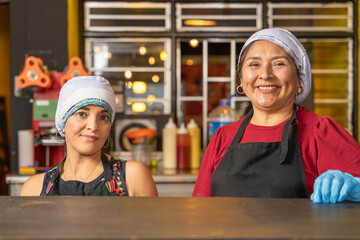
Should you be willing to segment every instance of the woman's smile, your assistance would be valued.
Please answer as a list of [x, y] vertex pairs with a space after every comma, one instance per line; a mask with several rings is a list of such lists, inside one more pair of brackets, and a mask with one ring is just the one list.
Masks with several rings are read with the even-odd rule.
[[86, 140], [91, 141], [95, 141], [99, 140], [99, 137], [91, 135], [83, 134], [81, 134], [80, 137]]
[[270, 86], [258, 86], [257, 88], [260, 92], [264, 94], [269, 93], [275, 92], [273, 91], [279, 87], [272, 85]]

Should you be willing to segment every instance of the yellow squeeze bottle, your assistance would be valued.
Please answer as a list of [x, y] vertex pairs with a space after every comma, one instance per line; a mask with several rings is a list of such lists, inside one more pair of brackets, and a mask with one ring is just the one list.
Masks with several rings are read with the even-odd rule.
[[200, 165], [200, 158], [201, 138], [201, 134], [200, 129], [194, 120], [195, 119], [191, 119], [189, 123], [187, 125], [187, 129], [189, 133], [191, 141], [190, 154], [190, 168], [193, 169], [199, 169]]

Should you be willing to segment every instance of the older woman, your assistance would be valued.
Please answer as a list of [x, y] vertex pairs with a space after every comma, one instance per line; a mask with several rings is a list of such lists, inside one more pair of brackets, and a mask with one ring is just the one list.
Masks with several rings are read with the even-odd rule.
[[103, 195], [126, 196], [157, 196], [157, 189], [150, 172], [146, 166], [141, 163], [134, 161], [123, 161], [115, 160], [108, 155], [102, 152], [102, 148], [108, 139], [111, 127], [114, 120], [116, 106], [114, 93], [108, 81], [100, 76], [88, 76], [74, 78], [67, 82], [62, 88], [59, 96], [55, 122], [58, 130], [61, 136], [65, 137], [66, 149], [66, 156], [60, 165], [46, 173], [35, 175], [28, 179], [23, 186], [20, 195], [25, 196], [54, 195]]
[[221, 127], [212, 137], [203, 160], [194, 191], [192, 196], [229, 196], [252, 197], [291, 198], [306, 198], [310, 196], [314, 203], [340, 202], [344, 200], [360, 201], [360, 148], [357, 142], [336, 122], [330, 118], [320, 116], [298, 105], [307, 97], [311, 88], [311, 69], [309, 59], [305, 50], [296, 37], [288, 31], [281, 29], [264, 29], [253, 34], [245, 43], [240, 53], [237, 72], [239, 79], [238, 93], [245, 93], [252, 103], [252, 110], [243, 118], [231, 124]]

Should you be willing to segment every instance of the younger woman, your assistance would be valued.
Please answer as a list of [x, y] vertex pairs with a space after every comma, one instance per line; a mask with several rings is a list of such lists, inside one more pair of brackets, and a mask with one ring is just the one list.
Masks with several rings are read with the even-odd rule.
[[104, 153], [100, 150], [108, 140], [111, 127], [114, 120], [116, 106], [114, 93], [108, 81], [102, 77], [98, 76], [86, 76], [84, 77], [76, 77], [67, 82], [61, 89], [58, 101], [55, 120], [56, 126], [61, 136], [65, 137], [66, 155], [61, 164], [46, 173], [38, 174], [31, 177], [24, 183], [20, 195], [25, 196], [54, 195], [103, 195], [126, 196], [158, 196], [157, 189], [151, 174], [147, 167], [141, 163], [134, 161], [119, 161]]

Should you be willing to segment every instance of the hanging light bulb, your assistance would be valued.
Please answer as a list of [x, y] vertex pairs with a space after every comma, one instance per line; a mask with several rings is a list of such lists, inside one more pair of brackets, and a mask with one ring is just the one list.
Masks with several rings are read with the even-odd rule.
[[145, 112], [146, 110], [146, 104], [144, 103], [136, 102], [132, 104], [132, 111], [135, 112]]
[[194, 63], [195, 62], [191, 59], [187, 59], [189, 60], [186, 60], [186, 64], [189, 66], [193, 65]]
[[155, 63], [155, 58], [154, 57], [150, 57], [149, 59], [149, 63], [150, 65], [154, 65]]
[[167, 54], [165, 50], [164, 50], [160, 52], [160, 58], [162, 61], [166, 61], [167, 57]]
[[126, 70], [124, 74], [126, 79], [130, 79], [132, 76], [132, 71], [130, 70]]
[[152, 81], [156, 83], [159, 82], [160, 79], [158, 75], [153, 75], [152, 77]]
[[142, 46], [139, 48], [139, 52], [141, 55], [145, 55], [147, 51], [146, 47]]
[[145, 93], [147, 90], [147, 86], [145, 82], [141, 81], [134, 81], [133, 84], [133, 92], [139, 94]]
[[195, 48], [199, 45], [199, 41], [196, 39], [192, 39], [189, 41], [189, 45], [194, 48]]

